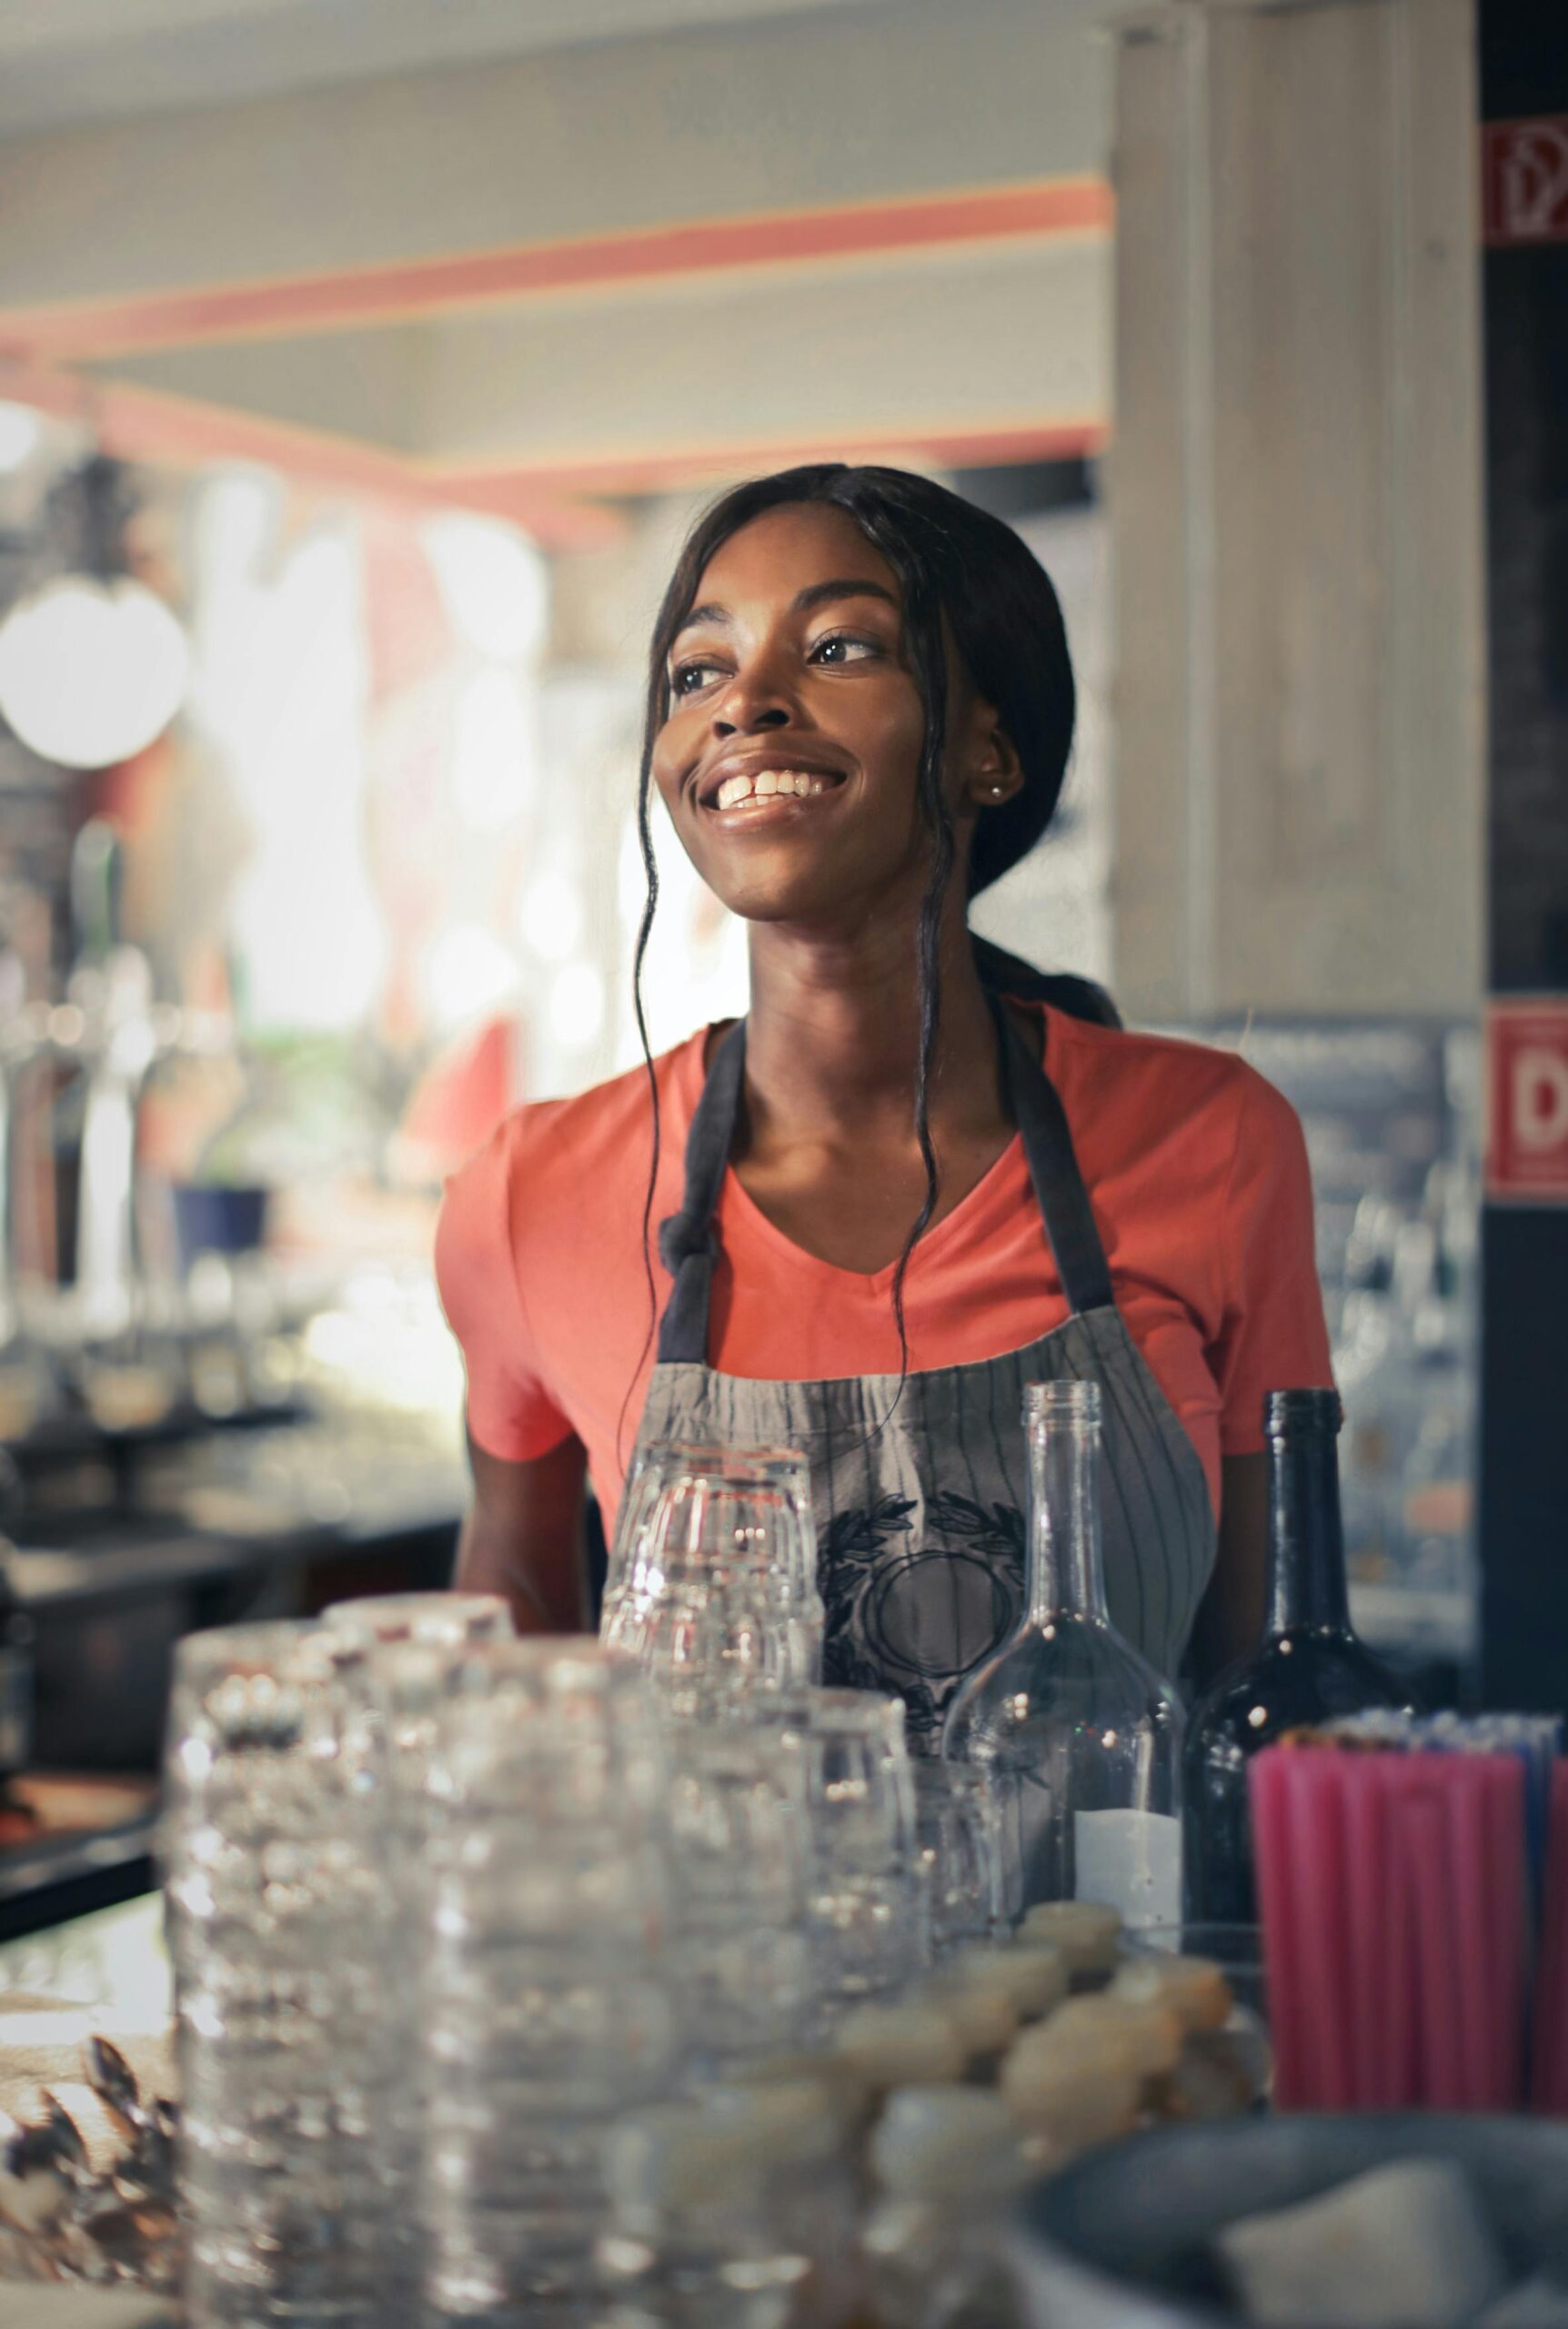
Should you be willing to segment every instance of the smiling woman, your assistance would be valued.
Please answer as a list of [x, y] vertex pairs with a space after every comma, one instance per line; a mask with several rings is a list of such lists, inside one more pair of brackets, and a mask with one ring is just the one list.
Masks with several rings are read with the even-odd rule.
[[1266, 1389], [1330, 1381], [1301, 1130], [1281, 1097], [1235, 1057], [1122, 1031], [1099, 989], [1037, 971], [971, 937], [967, 902], [1039, 840], [1059, 796], [1073, 729], [1073, 679], [1050, 582], [1010, 529], [929, 481], [891, 470], [822, 466], [756, 481], [720, 500], [688, 542], [655, 625], [638, 816], [649, 880], [637, 981], [658, 904], [648, 810], [656, 787], [699, 875], [749, 926], [750, 1013], [578, 1099], [520, 1110], [449, 1188], [437, 1249], [443, 1296], [467, 1359], [477, 1500], [465, 1538], [463, 1581], [510, 1590], [524, 1625], [582, 1622], [578, 1519], [586, 1466], [608, 1512], [618, 1498], [630, 1437], [789, 1443], [809, 1455], [823, 1552], [829, 1679], [900, 1692], [916, 1743], [932, 1744], [958, 1681], [1013, 1623], [1022, 1583], [1023, 1383], [1071, 1376], [1100, 1383], [1105, 1408], [1107, 1578], [1112, 1618], [1161, 1670], [1209, 1666], [1249, 1634], [1261, 1596], [1261, 1413]]

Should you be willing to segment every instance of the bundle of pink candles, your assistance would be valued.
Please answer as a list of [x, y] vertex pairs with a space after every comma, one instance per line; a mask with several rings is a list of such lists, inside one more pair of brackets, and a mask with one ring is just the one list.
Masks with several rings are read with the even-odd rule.
[[1536, 1943], [1526, 1848], [1524, 1767], [1518, 1754], [1381, 1751], [1311, 1745], [1268, 1749], [1251, 1767], [1253, 1831], [1280, 2109], [1517, 2111], [1525, 2100], [1527, 2048], [1533, 2054], [1532, 2094], [1538, 2109], [1568, 2109], [1568, 1766], [1556, 1766], [1532, 2046], [1526, 2024]]
[[1568, 1760], [1553, 1766], [1549, 1810], [1545, 1875], [1533, 2030], [1531, 2101], [1536, 2111], [1568, 2117]]

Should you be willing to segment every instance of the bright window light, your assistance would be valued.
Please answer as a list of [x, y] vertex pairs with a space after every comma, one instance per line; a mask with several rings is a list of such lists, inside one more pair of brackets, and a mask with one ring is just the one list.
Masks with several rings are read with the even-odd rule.
[[491, 668], [479, 670], [464, 684], [457, 703], [453, 739], [451, 783], [455, 806], [466, 828], [480, 834], [502, 831], [518, 818], [527, 802], [536, 766], [535, 726], [523, 687], [506, 670]]
[[42, 439], [42, 424], [37, 414], [26, 407], [0, 401], [0, 473], [20, 469], [35, 452]]
[[0, 626], [0, 711], [23, 742], [44, 759], [69, 768], [97, 769], [126, 760], [150, 744], [168, 724], [185, 700], [191, 660], [184, 630], [169, 609], [141, 584], [127, 580], [107, 582], [69, 576], [50, 583], [15, 606]]
[[540, 552], [520, 532], [498, 520], [453, 510], [429, 519], [421, 529], [421, 539], [454, 632], [462, 641], [490, 660], [505, 662], [538, 657], [545, 644], [548, 612], [548, 567]]
[[564, 970], [552, 984], [549, 998], [549, 1021], [552, 1034], [565, 1046], [587, 1046], [598, 1037], [605, 1019], [605, 989], [602, 974], [595, 964], [581, 962]]

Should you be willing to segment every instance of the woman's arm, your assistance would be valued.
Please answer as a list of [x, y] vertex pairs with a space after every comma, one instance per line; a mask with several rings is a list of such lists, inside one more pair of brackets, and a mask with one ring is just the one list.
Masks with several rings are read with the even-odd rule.
[[456, 1582], [460, 1590], [498, 1593], [508, 1599], [520, 1634], [580, 1632], [588, 1626], [583, 1520], [587, 1465], [583, 1444], [571, 1435], [538, 1458], [513, 1462], [491, 1455], [469, 1439], [475, 1497], [459, 1538]]
[[1221, 1504], [1216, 1564], [1195, 1621], [1191, 1646], [1191, 1662], [1196, 1690], [1205, 1693], [1226, 1666], [1253, 1648], [1261, 1637], [1265, 1613], [1267, 1560], [1268, 1460], [1265, 1453], [1229, 1455], [1221, 1458]]

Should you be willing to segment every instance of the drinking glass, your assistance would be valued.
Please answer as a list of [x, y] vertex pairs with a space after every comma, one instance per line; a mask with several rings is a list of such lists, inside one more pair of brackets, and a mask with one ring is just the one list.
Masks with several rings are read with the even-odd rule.
[[362, 1597], [332, 1603], [322, 1613], [321, 1623], [335, 1633], [365, 1647], [387, 1647], [407, 1643], [457, 1648], [477, 1641], [510, 1638], [515, 1631], [507, 1602], [498, 1595], [433, 1591]]
[[595, 2246], [605, 2215], [603, 2141], [618, 2116], [667, 2091], [679, 2059], [683, 2030], [671, 1947], [666, 1769], [642, 1678], [588, 1639], [485, 1643], [455, 1665], [438, 1712], [430, 1770], [428, 1911], [419, 2018], [427, 2114], [421, 2192], [427, 2305], [437, 2320], [484, 2323], [487, 2329], [575, 2329], [597, 2317]]
[[668, 1813], [675, 1880], [678, 1961], [691, 2044], [686, 2076], [693, 2085], [727, 2075], [751, 2059], [790, 2051], [801, 2042], [811, 1995], [813, 1957], [804, 1921], [810, 1841], [801, 1767], [779, 1755], [770, 1733], [756, 1726], [731, 1722], [671, 1724], [667, 1735], [670, 1763]]
[[781, 1756], [799, 1767], [811, 1837], [806, 1923], [816, 1958], [818, 2033], [824, 2034], [849, 2006], [862, 2000], [892, 1996], [920, 1971], [924, 1957], [914, 1785], [900, 1699], [850, 1689], [816, 1688], [786, 1691], [757, 1703], [758, 1722], [770, 1730]]
[[826, 1619], [817, 1578], [818, 1553], [806, 1459], [795, 1451], [772, 1448], [729, 1448], [689, 1443], [663, 1443], [642, 1452], [628, 1485], [611, 1557], [601, 1630], [607, 1639], [628, 1648], [648, 1605], [681, 1592], [688, 1581], [714, 1567], [755, 1571], [782, 1633], [787, 1680], [807, 1685], [819, 1675]]
[[925, 1904], [932, 1954], [938, 1961], [963, 1943], [990, 1937], [1005, 1924], [1001, 1815], [990, 1773], [981, 1768], [920, 1759], [912, 1762], [920, 1860], [925, 1881]]
[[666, 1709], [672, 1714], [719, 1716], [734, 1711], [756, 1693], [776, 1691], [795, 1679], [797, 1666], [795, 1635], [758, 1571], [748, 1566], [732, 1567], [715, 1561], [703, 1569], [661, 1578], [658, 1589], [638, 1602], [623, 1601], [607, 1639], [611, 1649], [634, 1657], [647, 1673]]
[[388, 2008], [388, 1971], [397, 1940], [373, 1823], [362, 1816], [367, 1748], [357, 1700], [328, 1633], [309, 1624], [275, 1623], [200, 1633], [182, 1640], [176, 1656], [162, 1840], [170, 1943], [176, 1974], [183, 2093], [180, 2178], [189, 2232], [186, 2300], [194, 2329], [246, 2329], [283, 2322], [367, 2329], [384, 2319], [386, 2193], [382, 2139], [402, 2036]]

